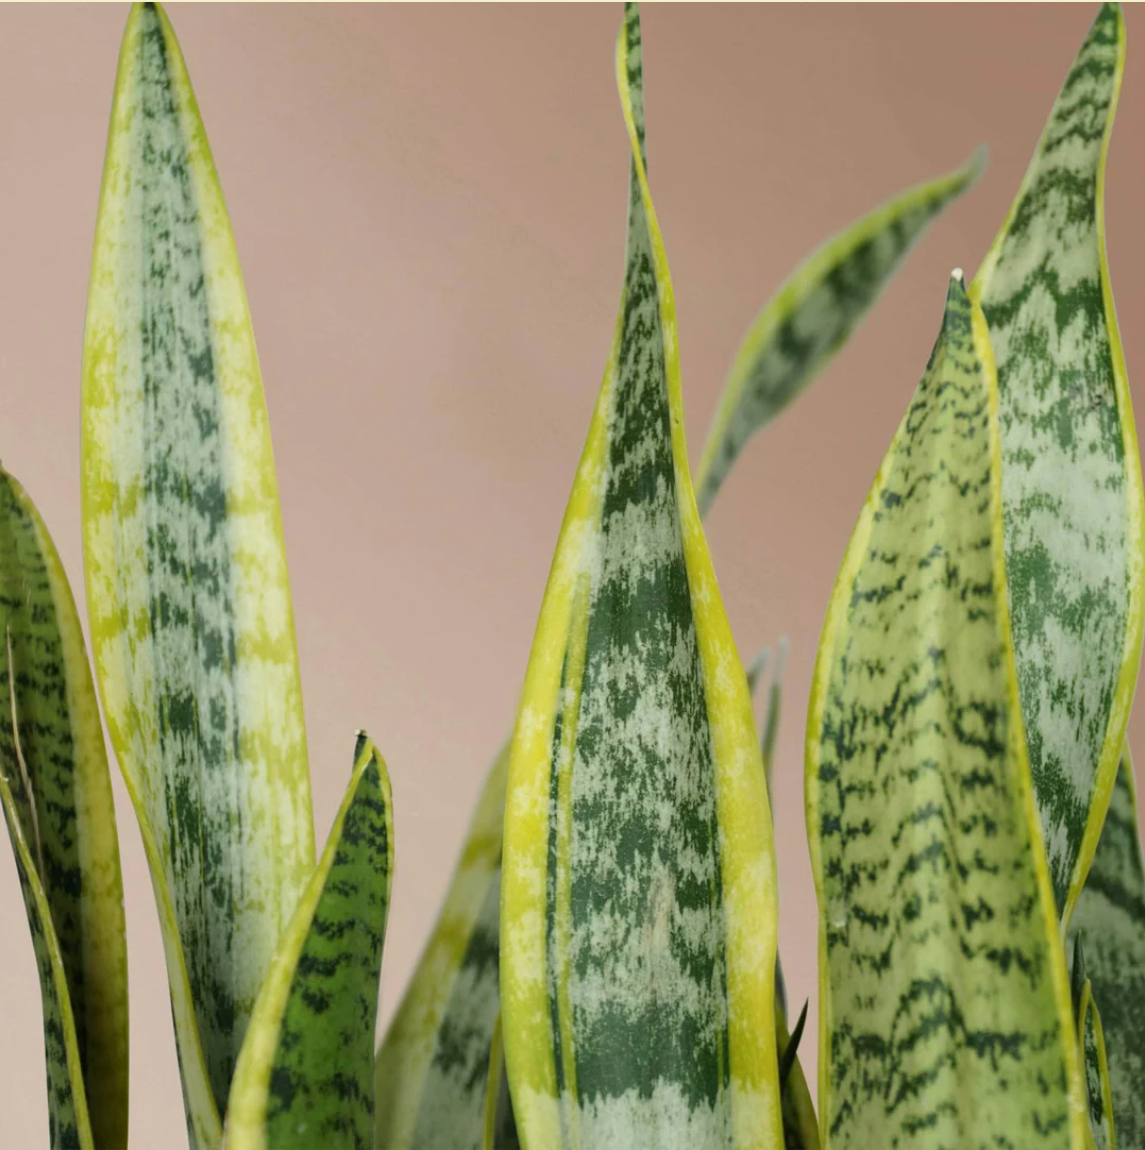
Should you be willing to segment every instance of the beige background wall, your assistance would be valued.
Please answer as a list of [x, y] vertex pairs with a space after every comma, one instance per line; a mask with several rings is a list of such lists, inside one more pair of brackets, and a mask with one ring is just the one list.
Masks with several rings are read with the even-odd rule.
[[[610, 341], [622, 268], [627, 147], [611, 75], [619, 6], [171, 6], [219, 165], [246, 274], [271, 412], [297, 615], [320, 837], [326, 833], [350, 766], [354, 728], [366, 725], [390, 760], [397, 806], [398, 875], [383, 976], [383, 1015], [391, 1012], [432, 920], [487, 762], [510, 724], [556, 535]], [[869, 322], [808, 396], [747, 452], [709, 520], [709, 539], [735, 633], [745, 654], [786, 632], [792, 645], [777, 781], [783, 953], [794, 1000], [815, 994], [815, 914], [801, 809], [801, 740], [806, 694], [824, 605], [862, 497], [931, 349], [950, 268], [974, 269], [1004, 214], [1092, 10], [1089, 6], [654, 6], [645, 13], [650, 172], [676, 284], [690, 440], [696, 449], [743, 329], [790, 268], [830, 233], [901, 187], [959, 165], [980, 141], [992, 148], [987, 176], [926, 238]], [[79, 367], [86, 284], [110, 96], [125, 7], [0, 6], [0, 459], [28, 486], [52, 529], [76, 589], [82, 586], [78, 491]], [[120, 800], [132, 985], [132, 1133], [135, 1147], [179, 1146], [184, 1131], [158, 932], [134, 817]], [[38, 987], [8, 848], [0, 852], [0, 1143], [13, 1148], [47, 1145]], [[1145, 408], [1145, 249], [1140, 192], [1145, 180], [1145, 58], [1132, 51], [1107, 181], [1110, 260], [1139, 407]], [[1129, 9], [1130, 40], [1145, 34], [1145, 13]], [[1142, 745], [1145, 709], [1132, 723]]]

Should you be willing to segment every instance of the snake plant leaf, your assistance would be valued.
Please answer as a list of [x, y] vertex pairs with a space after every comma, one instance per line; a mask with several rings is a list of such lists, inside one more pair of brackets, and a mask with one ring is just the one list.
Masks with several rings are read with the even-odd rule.
[[1126, 748], [1094, 861], [1071, 923], [1075, 935], [1084, 934], [1087, 978], [1092, 982], [1094, 1000], [1100, 1015], [1107, 1049], [1115, 1132], [1121, 1150], [1134, 1150], [1145, 1145], [1145, 1095], [1140, 1088], [1145, 1080], [1145, 879], [1132, 764]]
[[1071, 980], [1071, 997], [1077, 1029], [1077, 1039], [1080, 1057], [1084, 1068], [1091, 1140], [1090, 1145], [1096, 1150], [1109, 1150], [1115, 1144], [1111, 1088], [1106, 1048], [1101, 1020], [1093, 997], [1092, 984], [1088, 977], [1084, 945], [1084, 932], [1078, 932], [1072, 939]]
[[509, 751], [507, 743], [497, 756], [485, 784], [443, 906], [430, 939], [377, 1054], [375, 1069], [377, 1150], [481, 1150], [491, 1043], [499, 1014], [499, 904], [503, 822]]
[[971, 293], [987, 317], [997, 361], [1002, 437], [1005, 544], [1018, 675], [1034, 785], [1059, 913], [1067, 925], [1095, 851], [1114, 783], [1140, 659], [1145, 601], [1142, 552], [1145, 512], [1136, 435], [1105, 257], [1103, 197], [1106, 154], [1124, 66], [1124, 25], [1117, 5], [1103, 5], [1073, 64], [1007, 219], [975, 278]]
[[498, 1016], [494, 1028], [489, 1051], [485, 1101], [484, 1134], [480, 1150], [521, 1150], [521, 1144], [516, 1128], [505, 1065], [500, 1017]]
[[369, 739], [359, 734], [352, 777], [319, 863], [275, 954], [254, 1010], [235, 1074], [226, 1121], [226, 1150], [344, 1150], [366, 1150], [374, 1144], [373, 1057], [379, 980], [393, 869], [392, 797], [386, 765]]
[[686, 459], [672, 287], [646, 179], [640, 25], [636, 6], [628, 5], [617, 45], [617, 78], [632, 151], [625, 279], [613, 347], [570, 498], [539, 620], [512, 746], [505, 823], [501, 926], [501, 1005], [505, 1056], [517, 1130], [527, 1150], [765, 1148], [782, 1144], [773, 1008], [776, 931], [775, 861], [765, 781], [743, 668], [727, 625], [696, 508]]
[[730, 370], [700, 458], [695, 485], [701, 514], [706, 513], [740, 453], [752, 436], [779, 415], [829, 363], [871, 309], [916, 242], [942, 211], [974, 183], [985, 166], [985, 151], [981, 148], [962, 169], [918, 185], [875, 209], [827, 241], [790, 275], [750, 326]]
[[4, 643], [2, 704], [0, 711], [0, 792], [14, 847], [41, 979], [49, 1096], [49, 1121], [52, 1146], [82, 1144], [115, 1147], [126, 1146], [128, 1109], [128, 1009], [123, 897], [114, 807], [102, 728], [78, 614], [62, 564], [44, 523], [28, 494], [14, 478], [0, 469], [0, 643]]
[[1068, 977], [1031, 788], [1009, 629], [1002, 532], [997, 395], [987, 328], [957, 272], [951, 279], [941, 332], [929, 363], [867, 497], [831, 597], [813, 681], [807, 732], [807, 822], [820, 910], [820, 1123], [824, 1146], [847, 1148], [1038, 1146], [1082, 1150], [1086, 1137], [1084, 1088], [1073, 1027]]
[[209, 1145], [216, 1141], [236, 1058], [271, 955], [314, 866], [314, 844], [300, 682], [269, 428], [247, 302], [222, 194], [185, 65], [171, 26], [158, 5], [142, 4], [130, 13], [119, 62], [102, 185], [86, 323], [83, 370], [83, 520], [87, 593], [96, 670], [109, 732], [141, 825], [162, 922], [181, 1065], [192, 1125]]

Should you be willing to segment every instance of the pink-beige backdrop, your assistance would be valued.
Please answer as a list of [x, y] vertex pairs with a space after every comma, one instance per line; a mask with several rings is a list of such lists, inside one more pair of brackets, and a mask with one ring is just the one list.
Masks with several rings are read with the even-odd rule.
[[[365, 725], [388, 757], [395, 791], [398, 870], [382, 979], [382, 1020], [389, 1018], [431, 925], [486, 766], [510, 724], [558, 528], [611, 338], [622, 266], [628, 157], [612, 72], [619, 6], [171, 6], [227, 195], [258, 337], [275, 445], [301, 653], [319, 838], [325, 836], [348, 774], [355, 728]], [[899, 189], [959, 165], [983, 141], [992, 149], [986, 177], [929, 232], [868, 322], [810, 392], [745, 453], [707, 523], [727, 610], [744, 655], [786, 633], [792, 642], [777, 769], [776, 825], [782, 884], [781, 945], [793, 1002], [816, 996], [816, 915], [802, 816], [801, 749], [806, 697], [824, 606], [861, 500], [932, 347], [950, 268], [974, 269], [1001, 221], [1093, 10], [1092, 6], [652, 6], [644, 13], [650, 174], [675, 279], [690, 442], [698, 449], [727, 366], [749, 321], [791, 268], [827, 236]], [[87, 279], [105, 135], [124, 6], [0, 6], [0, 459], [32, 491], [82, 598], [79, 504], [79, 368]], [[131, 1143], [147, 1149], [181, 1145], [184, 1128], [159, 935], [137, 828], [116, 775], [128, 918], [132, 1022]], [[39, 993], [14, 867], [7, 846], [0, 849], [0, 1139], [11, 1150], [47, 1145]], [[1145, 409], [1145, 237], [1140, 220], [1145, 151], [1145, 58], [1133, 50], [1145, 16], [1129, 5], [1130, 58], [1107, 176], [1110, 260], [1131, 379]], [[813, 1025], [803, 1048], [812, 1079]], [[1130, 729], [1145, 737], [1145, 708]]]

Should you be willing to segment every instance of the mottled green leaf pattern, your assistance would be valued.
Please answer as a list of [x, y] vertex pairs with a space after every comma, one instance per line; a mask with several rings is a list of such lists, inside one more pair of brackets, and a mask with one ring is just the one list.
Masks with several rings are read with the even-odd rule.
[[1084, 935], [1086, 970], [1100, 1014], [1107, 1053], [1117, 1145], [1123, 1150], [1138, 1150], [1145, 1145], [1145, 977], [1145, 870], [1138, 826], [1132, 765], [1127, 750], [1123, 755], [1116, 784], [1094, 861], [1072, 920], [1073, 933]]
[[781, 1138], [774, 1026], [775, 876], [766, 787], [742, 664], [731, 640], [696, 511], [686, 460], [671, 283], [645, 175], [641, 39], [636, 7], [629, 5], [617, 50], [617, 74], [632, 150], [626, 272], [614, 344], [569, 503], [536, 635], [514, 739], [506, 810], [501, 930], [502, 1026], [517, 1129], [529, 1150], [564, 1147], [648, 1150], [771, 1147]]
[[509, 749], [507, 744], [497, 757], [484, 788], [444, 904], [425, 952], [378, 1052], [375, 1070], [378, 1112], [375, 1141], [378, 1150], [481, 1150], [490, 1046], [499, 1013], [499, 907], [502, 830]]
[[197, 1139], [213, 1145], [242, 1038], [272, 953], [314, 865], [314, 843], [300, 685], [274, 469], [262, 385], [237, 255], [209, 146], [177, 42], [162, 9], [146, 3], [132, 8], [121, 54], [107, 148], [85, 333], [83, 377], [83, 508], [87, 586], [96, 669], [109, 731], [140, 820], [162, 919], [185, 1092]]
[[[41, 975], [49, 1090], [49, 1123], [53, 1146], [75, 1145], [88, 1119], [79, 1117], [85, 1092], [92, 1136], [100, 1147], [124, 1147], [127, 1141], [128, 1023], [123, 894], [110, 778], [94, 688], [74, 601], [53, 543], [31, 499], [15, 479], [0, 470], [0, 761], [5, 811], [17, 850], [17, 862]], [[73, 1080], [74, 1062], [84, 1081]]]
[[1114, 779], [1140, 660], [1143, 610], [1142, 525], [1145, 506], [1129, 393], [1107, 274], [1102, 203], [1105, 160], [1124, 63], [1124, 27], [1116, 5], [1102, 6], [1061, 91], [1011, 212], [971, 287], [988, 320], [997, 360], [1002, 437], [1005, 540], [1015, 653], [1034, 784], [1059, 913], [1067, 923], [1094, 853]]
[[957, 273], [951, 280], [941, 336], [862, 510], [831, 599], [813, 686], [807, 734], [808, 831], [820, 906], [821, 972], [820, 1119], [825, 1145], [858, 1150], [927, 1147], [973, 1150], [1002, 1147], [1083, 1150], [1084, 1090], [1072, 1024], [1068, 980], [1032, 797], [1009, 633], [1001, 521], [997, 401], [987, 328]]
[[257, 1003], [237, 1067], [226, 1121], [227, 1150], [366, 1150], [374, 1144], [373, 1048], [380, 972], [393, 869], [393, 819], [390, 786], [385, 764], [371, 742], [359, 735], [352, 778], [319, 864], [277, 949]]
[[1078, 1047], [1084, 1070], [1092, 1150], [1110, 1150], [1114, 1143], [1114, 1130], [1112, 1100], [1106, 1050], [1101, 1019], [1093, 997], [1092, 984], [1088, 978], [1083, 933], [1077, 933], [1072, 940], [1071, 973], [1071, 997], [1077, 1030]]
[[759, 314], [743, 340], [724, 387], [697, 470], [696, 489], [701, 514], [708, 509], [748, 439], [782, 412], [830, 362], [873, 306], [917, 240], [944, 209], [974, 183], [984, 166], [984, 154], [978, 153], [964, 168], [906, 191], [838, 233], [797, 268]]

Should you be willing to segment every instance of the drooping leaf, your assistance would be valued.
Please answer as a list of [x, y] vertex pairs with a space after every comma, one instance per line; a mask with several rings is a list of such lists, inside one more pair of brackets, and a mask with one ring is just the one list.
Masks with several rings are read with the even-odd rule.
[[1084, 1071], [1088, 1110], [1090, 1145], [1096, 1150], [1111, 1150], [1115, 1143], [1111, 1089], [1106, 1049], [1101, 1019], [1093, 997], [1092, 984], [1088, 977], [1084, 949], [1084, 932], [1079, 932], [1072, 938], [1071, 979], [1071, 998], [1076, 1026], [1079, 1055]]
[[83, 511], [87, 594], [97, 675], [112, 741], [140, 822], [160, 911], [189, 1120], [203, 1144], [215, 1144], [236, 1057], [272, 951], [315, 864], [300, 684], [274, 469], [260, 374], [236, 250], [202, 122], [174, 33], [159, 5], [132, 8], [120, 57], [100, 202], [85, 335], [83, 373]]
[[3, 689], [0, 695], [0, 793], [13, 842], [40, 973], [44, 1015], [51, 1145], [121, 1147], [127, 1142], [128, 1070], [128, 1011], [123, 899], [115, 816], [102, 728], [76, 607], [58, 555], [42, 519], [21, 484], [0, 469], [0, 635]]
[[490, 1046], [499, 1012], [499, 903], [503, 821], [509, 749], [507, 744], [496, 758], [481, 795], [444, 904], [429, 941], [377, 1055], [375, 1071], [377, 1106], [376, 1143], [378, 1150], [430, 1150], [447, 1145], [451, 1150], [481, 1150]]
[[617, 75], [632, 151], [626, 272], [614, 343], [563, 525], [530, 660], [512, 749], [506, 806], [501, 927], [501, 1000], [505, 1055], [517, 1129], [528, 1150], [623, 1147], [639, 1150], [775, 1147], [782, 1139], [773, 1010], [776, 931], [775, 863], [765, 782], [743, 669], [728, 628], [696, 510], [686, 458], [671, 282], [646, 179], [640, 29], [636, 7], [628, 5], [617, 49]]
[[277, 948], [251, 1018], [233, 1082], [226, 1122], [226, 1150], [366, 1150], [374, 1144], [373, 1049], [381, 962], [389, 904], [394, 852], [392, 798], [386, 765], [372, 743], [361, 733], [355, 751], [354, 772], [319, 863]]
[[986, 164], [981, 150], [962, 169], [913, 188], [875, 209], [826, 242], [793, 272], [756, 318], [742, 342], [726, 382], [698, 465], [695, 485], [701, 514], [706, 512], [748, 440], [784, 410], [831, 361], [880, 296], [917, 240], [944, 209], [973, 184]]
[[1145, 1017], [1145, 879], [1132, 764], [1126, 748], [1094, 861], [1072, 920], [1072, 931], [1085, 934], [1086, 971], [1100, 1016], [1107, 1053], [1115, 1132], [1120, 1150], [1134, 1150], [1145, 1145]]
[[1018, 675], [1034, 785], [1059, 914], [1067, 925], [1095, 851], [1114, 782], [1140, 658], [1145, 601], [1142, 550], [1145, 503], [1130, 399], [1106, 264], [1103, 207], [1105, 161], [1124, 64], [1124, 27], [1118, 6], [1106, 3], [1101, 9], [1074, 62], [1013, 205], [970, 290], [988, 320], [997, 362], [1002, 440], [1005, 544]]
[[807, 821], [820, 910], [820, 1122], [824, 1142], [837, 1150], [926, 1146], [971, 1149], [1002, 1146], [1082, 1149], [1085, 1137], [1084, 1088], [1073, 1030], [1068, 977], [1032, 795], [1009, 629], [1002, 534], [997, 398], [987, 327], [956, 272], [950, 283], [943, 326], [928, 366], [867, 497], [830, 601], [812, 689], [807, 730]]

